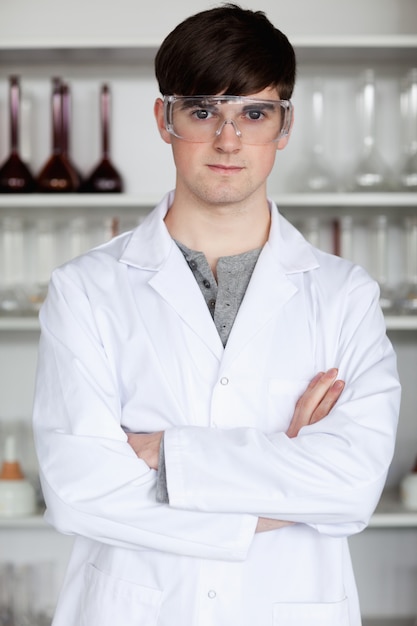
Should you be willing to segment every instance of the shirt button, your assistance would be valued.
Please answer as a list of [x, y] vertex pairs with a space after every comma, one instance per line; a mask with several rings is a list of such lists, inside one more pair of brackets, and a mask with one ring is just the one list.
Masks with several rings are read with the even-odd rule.
[[190, 261], [189, 262], [189, 267], [193, 270], [195, 270], [197, 268], [197, 264], [196, 261], [192, 260]]
[[216, 596], [216, 592], [213, 590], [209, 590], [208, 592], [208, 596], [210, 599], [214, 599]]
[[213, 299], [212, 298], [209, 302], [209, 306], [210, 308], [214, 308], [216, 303], [217, 302]]
[[211, 286], [209, 281], [205, 279], [203, 282], [204, 287], [208, 289]]
[[220, 380], [221, 385], [228, 385], [229, 381], [230, 380], [226, 377], [222, 377]]

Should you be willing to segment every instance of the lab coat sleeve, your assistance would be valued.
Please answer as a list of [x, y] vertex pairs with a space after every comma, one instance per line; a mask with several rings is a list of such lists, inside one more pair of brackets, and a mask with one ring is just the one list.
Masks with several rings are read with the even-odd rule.
[[89, 302], [82, 288], [58, 270], [52, 278], [48, 297], [40, 315], [41, 329], [33, 420], [35, 440], [39, 461], [41, 481], [47, 507], [46, 519], [61, 532], [84, 536], [98, 541], [131, 549], [147, 548], [184, 555], [229, 560], [244, 560], [253, 538], [257, 517], [249, 515], [176, 510], [156, 502], [156, 473], [135, 455], [121, 426], [121, 407], [116, 383], [92, 315]]
[[367, 525], [380, 497], [393, 454], [400, 399], [400, 387], [397, 375], [395, 354], [385, 332], [384, 320], [379, 307], [379, 290], [362, 269], [358, 268], [352, 272], [351, 284], [345, 293], [344, 314], [330, 316], [324, 324], [329, 341], [335, 344], [326, 367], [337, 366], [347, 385], [337, 404], [327, 417], [315, 424], [303, 427], [296, 438], [289, 439], [283, 431], [268, 435], [255, 428], [210, 429], [193, 427], [173, 428], [165, 432], [165, 452], [170, 506], [191, 510], [244, 513], [307, 524], [324, 533], [336, 536], [346, 536], [360, 531]]

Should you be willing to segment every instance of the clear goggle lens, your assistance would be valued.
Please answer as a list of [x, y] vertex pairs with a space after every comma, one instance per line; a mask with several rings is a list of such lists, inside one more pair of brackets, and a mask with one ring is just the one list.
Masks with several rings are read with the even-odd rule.
[[168, 132], [181, 139], [192, 142], [201, 143], [212, 142], [221, 134], [226, 124], [231, 124], [242, 143], [256, 145], [266, 144], [276, 142], [282, 137], [288, 134], [291, 125], [292, 111], [291, 100], [259, 100], [241, 96], [176, 96], [164, 96], [164, 105], [165, 125]]

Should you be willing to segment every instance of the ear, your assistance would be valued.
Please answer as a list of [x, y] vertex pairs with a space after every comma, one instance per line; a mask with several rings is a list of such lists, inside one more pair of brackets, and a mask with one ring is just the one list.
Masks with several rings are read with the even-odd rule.
[[154, 113], [158, 129], [162, 139], [169, 144], [171, 143], [171, 134], [167, 131], [165, 127], [164, 112], [164, 104], [162, 98], [157, 98], [154, 105]]
[[287, 145], [290, 138], [294, 122], [294, 109], [293, 107], [292, 113], [290, 126], [288, 132], [279, 139], [277, 143], [277, 150], [281, 150], [285, 148]]

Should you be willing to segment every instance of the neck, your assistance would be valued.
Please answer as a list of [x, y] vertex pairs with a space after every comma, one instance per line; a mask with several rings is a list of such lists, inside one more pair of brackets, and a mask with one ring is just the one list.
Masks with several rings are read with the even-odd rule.
[[266, 198], [255, 204], [249, 203], [209, 205], [196, 201], [191, 203], [184, 201], [176, 195], [174, 201], [165, 218], [167, 228], [173, 238], [182, 243], [191, 249], [203, 252], [211, 265], [212, 269], [216, 267], [218, 258], [242, 253], [254, 249], [262, 247], [268, 239], [270, 224], [270, 212]]

